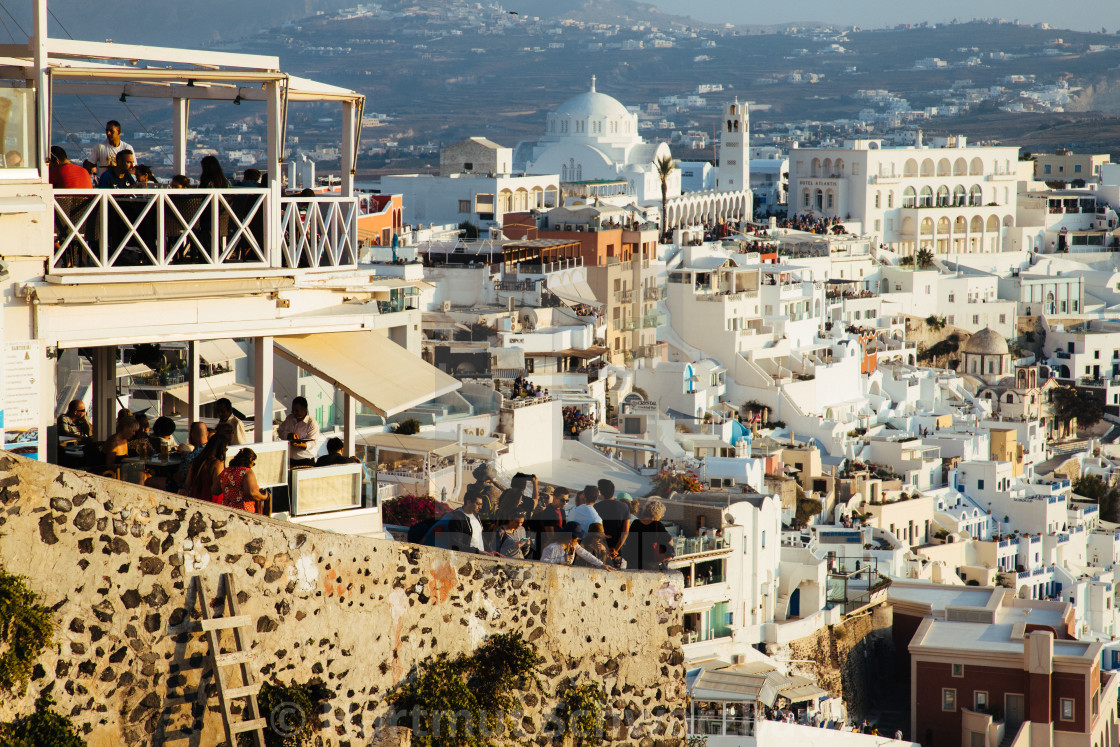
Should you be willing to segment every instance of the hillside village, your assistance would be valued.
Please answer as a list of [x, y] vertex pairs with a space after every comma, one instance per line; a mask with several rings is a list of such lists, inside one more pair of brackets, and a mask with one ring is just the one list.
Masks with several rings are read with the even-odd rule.
[[[0, 649], [20, 665], [0, 670], [0, 738], [49, 722], [80, 744], [198, 743], [449, 744], [501, 727], [498, 743], [668, 745], [1116, 745], [1120, 722], [1117, 564], [1120, 554], [1120, 168], [1107, 153], [1028, 153], [1015, 145], [926, 133], [912, 118], [894, 118], [881, 136], [755, 140], [751, 104], [712, 84], [665, 107], [702, 95], [719, 162], [687, 158], [692, 149], [652, 135], [644, 113], [593, 73], [582, 91], [536, 115], [536, 131], [504, 145], [480, 132], [437, 149], [438, 169], [356, 180], [367, 99], [358, 91], [283, 73], [275, 56], [57, 40], [42, 30], [0, 63], [14, 87], [1, 89], [7, 167], [0, 170], [0, 282], [3, 298], [0, 584], [27, 611], [0, 619]], [[163, 106], [176, 122], [172, 146], [148, 183], [129, 179], [129, 127], [112, 121], [92, 149], [50, 149], [54, 101], [79, 96]], [[191, 104], [231, 98], [264, 109], [263, 133], [233, 162], [191, 125]], [[310, 107], [335, 137], [325, 152], [286, 153], [288, 108]], [[875, 89], [864, 98], [897, 113], [891, 94]], [[352, 17], [385, 18], [381, 6], [359, 6]]]

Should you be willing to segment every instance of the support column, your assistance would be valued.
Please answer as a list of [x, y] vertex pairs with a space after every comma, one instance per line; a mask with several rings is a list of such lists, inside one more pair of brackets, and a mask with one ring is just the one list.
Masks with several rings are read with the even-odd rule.
[[187, 144], [189, 125], [189, 110], [190, 100], [183, 98], [173, 98], [173, 161], [175, 174], [186, 174], [188, 169], [187, 158]]
[[340, 169], [341, 183], [340, 187], [342, 196], [347, 197], [353, 196], [356, 160], [357, 137], [358, 133], [357, 108], [354, 101], [345, 101], [342, 105], [342, 135]]
[[254, 442], [269, 442], [273, 440], [274, 364], [273, 337], [269, 336], [254, 338], [254, 363], [255, 429]]
[[47, 42], [48, 38], [48, 12], [46, 0], [41, 0], [34, 4], [34, 24], [32, 41], [34, 62], [36, 69], [35, 77], [37, 122], [36, 165], [43, 177], [46, 177], [51, 141], [51, 96]]
[[283, 143], [285, 135], [285, 115], [281, 97], [280, 82], [272, 81], [266, 84], [267, 142], [267, 178], [263, 185], [270, 191], [265, 213], [266, 221], [265, 239], [267, 256], [271, 267], [278, 268], [282, 266], [282, 232], [281, 227], [282, 213], [281, 196]]
[[39, 415], [38, 426], [40, 437], [40, 443], [38, 457], [39, 461], [48, 461], [55, 464], [59, 463], [57, 452], [58, 448], [58, 437], [55, 419], [55, 410], [57, 398], [58, 362], [58, 348], [39, 345], [39, 378], [41, 383], [38, 407]]
[[92, 412], [95, 440], [104, 441], [111, 437], [115, 431], [117, 410], [116, 383], [116, 346], [104, 346], [93, 349], [93, 412]]
[[[188, 390], [189, 412], [189, 424], [192, 424], [200, 419], [200, 359], [197, 347], [197, 341], [189, 341], [188, 346]], [[184, 173], [180, 171], [176, 173]]]
[[357, 403], [353, 397], [347, 393], [343, 393], [344, 401], [344, 431], [343, 435], [344, 445], [344, 454], [351, 457], [356, 456], [356, 427]]

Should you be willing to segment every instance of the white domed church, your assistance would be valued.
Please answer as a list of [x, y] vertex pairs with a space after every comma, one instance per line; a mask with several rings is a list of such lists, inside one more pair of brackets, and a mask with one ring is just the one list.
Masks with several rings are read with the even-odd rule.
[[[665, 142], [647, 143], [638, 133], [638, 117], [614, 98], [596, 90], [596, 78], [592, 76], [590, 90], [571, 98], [547, 115], [546, 132], [537, 142], [521, 142], [514, 151], [514, 170], [529, 174], [557, 174], [562, 182], [625, 181], [628, 185], [628, 195], [642, 206], [661, 206], [661, 184], [655, 164], [660, 158], [673, 156]], [[736, 102], [725, 106], [721, 120], [720, 165], [717, 169], [717, 190], [681, 193], [680, 170], [675, 169], [668, 178], [668, 228], [749, 220], [752, 215], [752, 200], [749, 188], [749, 119], [746, 105]]]
[[[562, 182], [577, 182], [607, 180], [627, 180], [630, 192], [641, 203], [661, 202], [661, 186], [654, 164], [660, 158], [673, 155], [666, 143], [646, 143], [638, 133], [638, 118], [614, 98], [596, 90], [596, 81], [593, 75], [590, 90], [571, 98], [547, 116], [546, 133], [535, 143], [520, 143], [515, 151], [514, 168], [532, 174], [559, 174]], [[680, 174], [675, 170], [669, 179], [668, 194], [671, 199], [680, 195]]]

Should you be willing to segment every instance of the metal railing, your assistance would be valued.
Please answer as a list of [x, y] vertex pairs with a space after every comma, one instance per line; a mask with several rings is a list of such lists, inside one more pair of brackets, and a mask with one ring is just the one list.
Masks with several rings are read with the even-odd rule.
[[614, 292], [614, 299], [616, 303], [632, 303], [634, 300], [634, 291], [631, 289], [627, 289]]
[[657, 287], [650, 287], [643, 290], [643, 299], [646, 301], [659, 301], [665, 298], [664, 289]]
[[139, 189], [135, 190], [60, 190], [54, 197], [55, 246], [47, 273], [94, 274], [116, 269], [140, 272], [226, 267], [242, 269], [271, 267], [273, 262], [268, 249], [271, 236], [267, 218], [268, 191], [261, 189], [207, 189], [183, 190]]

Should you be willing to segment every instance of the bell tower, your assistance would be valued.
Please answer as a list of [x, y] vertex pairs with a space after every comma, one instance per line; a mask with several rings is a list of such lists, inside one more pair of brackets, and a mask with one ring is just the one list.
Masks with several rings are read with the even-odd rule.
[[750, 186], [749, 147], [749, 122], [748, 105], [737, 100], [724, 106], [721, 121], [721, 130], [719, 160], [716, 176], [717, 190], [731, 192], [748, 191]]

